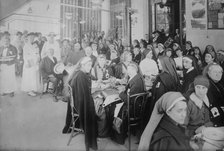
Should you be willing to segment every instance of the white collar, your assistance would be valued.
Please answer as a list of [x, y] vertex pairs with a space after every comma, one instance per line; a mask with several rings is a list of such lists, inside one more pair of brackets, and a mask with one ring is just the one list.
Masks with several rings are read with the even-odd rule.
[[186, 73], [188, 73], [194, 69], [194, 67], [192, 67], [188, 69]]
[[195, 104], [197, 106], [201, 109], [201, 108], [203, 104], [203, 101], [205, 103], [208, 108], [209, 106], [209, 101], [207, 96], [207, 94], [203, 100], [202, 100], [197, 97], [195, 93], [192, 93], [190, 96], [190, 98]]

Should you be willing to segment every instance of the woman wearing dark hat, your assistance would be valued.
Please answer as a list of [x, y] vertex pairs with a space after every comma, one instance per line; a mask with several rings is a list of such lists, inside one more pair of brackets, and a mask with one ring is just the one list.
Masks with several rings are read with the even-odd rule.
[[188, 108], [188, 113], [186, 118], [187, 130], [187, 135], [191, 137], [195, 135], [196, 134], [201, 133], [204, 128], [213, 126], [213, 123], [211, 122], [210, 115], [210, 109], [209, 111], [210, 105], [209, 100], [207, 96], [207, 94], [209, 87], [209, 81], [207, 77], [200, 75], [194, 79], [194, 81], [188, 91], [188, 92], [186, 93], [190, 95], [187, 95], [188, 100], [189, 100], [187, 104]]
[[205, 53], [204, 59], [205, 63], [205, 66], [214, 62], [215, 62], [216, 57], [215, 59], [216, 55], [216, 53], [212, 51], [208, 51], [210, 52]]
[[203, 64], [203, 59], [201, 51], [199, 47], [195, 46], [194, 48], [193, 46], [194, 52], [194, 56], [196, 59], [200, 72], [201, 72]]
[[133, 59], [132, 59], [135, 63], [139, 64], [141, 60], [141, 57], [140, 48], [141, 47], [137, 46], [133, 48]]
[[186, 114], [187, 104], [185, 100], [186, 100], [180, 92], [167, 92], [157, 101], [154, 108], [150, 119], [141, 137], [140, 144], [139, 143], [138, 151], [144, 151], [148, 150], [159, 151], [164, 151], [164, 150], [168, 151], [175, 150], [184, 151], [188, 151], [192, 150], [190, 146], [189, 139], [185, 134], [185, 130], [183, 126], [185, 120]]
[[140, 48], [141, 56], [141, 60], [142, 60], [146, 57], [147, 47], [146, 49], [147, 45], [147, 42], [145, 40], [141, 39], [140, 42]]
[[186, 43], [186, 47], [184, 53], [182, 54], [187, 55], [189, 55], [193, 56], [194, 54], [194, 52], [192, 46], [193, 48], [192, 43], [191, 41], [187, 41]]
[[196, 61], [194, 57], [192, 56], [186, 56], [184, 57], [183, 58], [183, 65], [184, 69], [183, 74], [183, 82], [182, 91], [183, 93], [187, 92], [188, 89], [190, 84], [192, 83], [194, 79], [199, 73], [198, 74], [198, 69]]

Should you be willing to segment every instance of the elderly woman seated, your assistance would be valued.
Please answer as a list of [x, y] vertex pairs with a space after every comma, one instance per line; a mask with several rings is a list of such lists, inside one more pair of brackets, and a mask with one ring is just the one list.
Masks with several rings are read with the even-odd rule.
[[158, 151], [162, 151], [166, 150], [168, 151], [173, 150], [188, 151], [192, 150], [190, 146], [190, 140], [186, 137], [183, 125], [184, 124], [187, 111], [187, 104], [185, 100], [186, 100], [180, 92], [168, 92], [163, 95], [160, 98], [156, 103], [153, 112], [149, 121], [141, 137], [141, 140], [138, 149], [140, 151], [153, 150]]
[[210, 86], [208, 90], [207, 95], [209, 100], [210, 106], [210, 110], [212, 114], [211, 119], [211, 120], [214, 124], [214, 126], [224, 126], [224, 87], [221, 81], [223, 73], [223, 69], [222, 68], [219, 64], [213, 63], [211, 63], [204, 69], [203, 74], [208, 77], [208, 78], [210, 82]]
[[[143, 78], [139, 73], [137, 64], [133, 63], [130, 63], [127, 67], [127, 71], [129, 79], [128, 82], [127, 86], [123, 89], [119, 89], [119, 94], [112, 95], [107, 97], [103, 105], [107, 106], [108, 104], [112, 104], [107, 109], [109, 110], [107, 116], [108, 121], [108, 125], [111, 125], [111, 136], [113, 140], [120, 144], [124, 144], [125, 139], [127, 134], [127, 120], [125, 112], [127, 107], [127, 92], [129, 91], [129, 96], [140, 93], [145, 92], [145, 87]], [[120, 97], [121, 102], [112, 103], [109, 101], [115, 101], [119, 100]], [[133, 109], [133, 104], [130, 104], [130, 111], [134, 110]]]
[[112, 75], [112, 70], [107, 64], [106, 56], [104, 54], [100, 54], [99, 56], [98, 54], [97, 60], [91, 72], [92, 78], [93, 81], [98, 83], [109, 82], [108, 80]]

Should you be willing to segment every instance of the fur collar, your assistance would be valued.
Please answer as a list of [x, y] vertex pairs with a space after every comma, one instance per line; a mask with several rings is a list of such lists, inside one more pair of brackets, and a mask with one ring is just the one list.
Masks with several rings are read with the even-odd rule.
[[201, 108], [203, 104], [203, 101], [208, 108], [209, 106], [209, 101], [207, 96], [207, 94], [203, 100], [202, 100], [197, 97], [195, 93], [192, 93], [190, 96], [190, 98], [195, 104], [197, 106], [201, 109]]

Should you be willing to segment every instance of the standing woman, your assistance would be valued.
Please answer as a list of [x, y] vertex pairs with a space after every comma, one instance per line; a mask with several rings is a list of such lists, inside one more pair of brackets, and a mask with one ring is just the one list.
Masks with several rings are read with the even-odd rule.
[[183, 93], [187, 92], [188, 88], [189, 90], [189, 85], [193, 82], [194, 78], [198, 75], [198, 68], [195, 58], [192, 56], [187, 56], [183, 57], [183, 65], [184, 69], [183, 76], [183, 82], [182, 91]]
[[27, 36], [28, 40], [24, 47], [23, 53], [24, 63], [22, 81], [21, 86], [21, 90], [27, 92], [28, 95], [32, 96], [36, 96], [36, 91], [37, 93], [40, 84], [39, 84], [37, 80], [39, 75], [37, 74], [37, 70], [39, 70], [39, 55], [36, 51], [35, 47], [32, 44], [34, 40], [34, 33], [29, 33]]
[[15, 90], [16, 92], [16, 81], [15, 70], [15, 66], [17, 55], [17, 48], [10, 44], [10, 35], [8, 32], [4, 32], [6, 33], [3, 33], [2, 37], [0, 37], [0, 42], [1, 40], [2, 44], [0, 47], [0, 93], [3, 95], [9, 94], [12, 98], [14, 95]]
[[[79, 62], [76, 69], [71, 77], [71, 80], [69, 80], [69, 84], [72, 88], [74, 103], [75, 106], [78, 112], [80, 121], [80, 128], [84, 129], [85, 135], [85, 140], [86, 150], [90, 150], [88, 149], [91, 148], [95, 150], [97, 150], [97, 120], [95, 111], [94, 102], [91, 93], [91, 79], [90, 72], [92, 68], [92, 59], [89, 57], [83, 57]], [[66, 120], [66, 125], [69, 125], [67, 124], [68, 122], [66, 118]], [[67, 117], [69, 113], [67, 113]], [[69, 110], [69, 105], [68, 108]]]

